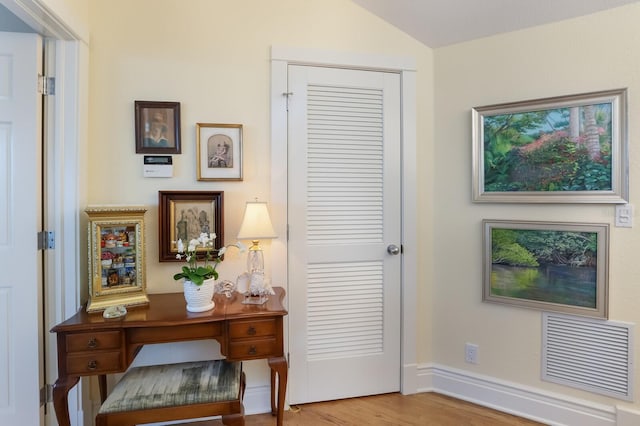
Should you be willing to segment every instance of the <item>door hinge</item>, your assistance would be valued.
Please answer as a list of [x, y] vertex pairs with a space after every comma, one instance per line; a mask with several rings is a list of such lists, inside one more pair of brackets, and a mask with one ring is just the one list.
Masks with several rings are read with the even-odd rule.
[[40, 389], [40, 406], [42, 406], [53, 401], [53, 395], [52, 397], [53, 389], [53, 385], [49, 384], [47, 384], [41, 388]]
[[38, 75], [38, 93], [46, 96], [51, 95], [55, 95], [55, 77], [49, 77], [41, 75]]
[[55, 233], [50, 231], [41, 231], [37, 233], [37, 240], [38, 250], [42, 250], [53, 249], [55, 248]]

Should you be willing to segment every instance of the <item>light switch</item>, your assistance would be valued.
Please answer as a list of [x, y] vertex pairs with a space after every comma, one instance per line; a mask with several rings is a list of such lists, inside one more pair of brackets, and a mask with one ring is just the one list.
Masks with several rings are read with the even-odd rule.
[[615, 227], [627, 227], [631, 228], [633, 225], [633, 205], [629, 204], [622, 205], [615, 205]]

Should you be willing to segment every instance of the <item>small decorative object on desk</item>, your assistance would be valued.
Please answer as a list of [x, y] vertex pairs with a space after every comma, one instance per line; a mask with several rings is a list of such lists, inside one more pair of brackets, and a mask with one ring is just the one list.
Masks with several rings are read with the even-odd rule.
[[249, 287], [251, 276], [248, 272], [243, 273], [237, 277], [236, 284], [236, 291], [237, 291], [244, 294], [248, 291]]
[[245, 299], [242, 303], [245, 304], [250, 304], [261, 305], [268, 301], [270, 295], [274, 295], [275, 293], [267, 279], [265, 279], [264, 274], [259, 272], [255, 272], [251, 274], [250, 281], [249, 290], [244, 293]]
[[235, 291], [236, 287], [235, 283], [231, 281], [227, 280], [223, 280], [216, 283], [215, 290], [216, 293], [221, 294], [225, 294], [226, 298], [231, 298], [234, 291]]
[[114, 306], [111, 306], [106, 308], [103, 313], [103, 317], [106, 318], [119, 318], [124, 316], [127, 314], [127, 310], [125, 306], [123, 305], [118, 305]]
[[[214, 258], [211, 253], [216, 235], [215, 233], [201, 233], [198, 239], [192, 239], [185, 251], [185, 246], [180, 238], [176, 243], [178, 252], [176, 259], [185, 259], [188, 265], [182, 267], [181, 272], [174, 275], [174, 280], [184, 279], [184, 284], [185, 298], [187, 301], [187, 310], [191, 312], [201, 312], [213, 309], [215, 305], [212, 299], [215, 288], [214, 283], [218, 278], [217, 265], [222, 262], [224, 254], [228, 246], [236, 246], [242, 253], [246, 248], [241, 242], [223, 247], [218, 250], [218, 256]], [[198, 246], [202, 246], [205, 250], [203, 255], [199, 259], [197, 250]], [[203, 283], [211, 286], [210, 290], [205, 293]], [[203, 264], [198, 264], [198, 260], [202, 260]], [[192, 302], [191, 296], [196, 296]]]

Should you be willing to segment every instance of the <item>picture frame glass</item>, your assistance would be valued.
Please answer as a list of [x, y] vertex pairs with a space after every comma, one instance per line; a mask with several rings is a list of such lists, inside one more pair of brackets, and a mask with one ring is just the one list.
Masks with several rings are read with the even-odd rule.
[[142, 147], [147, 148], [175, 148], [176, 142], [172, 131], [175, 127], [175, 124], [172, 110], [168, 108], [143, 108], [141, 114], [141, 118], [143, 125], [144, 134]]
[[[213, 233], [218, 234], [218, 230], [215, 229], [216, 217], [215, 201], [206, 201], [172, 200], [170, 203], [170, 232], [171, 247], [170, 251], [173, 255], [178, 253], [176, 243], [180, 238], [186, 246], [190, 241], [199, 237], [201, 233], [205, 233], [209, 234]], [[219, 237], [214, 242], [214, 247], [217, 251], [220, 247]], [[198, 247], [196, 252], [205, 252], [205, 247]]]
[[141, 236], [140, 224], [135, 222], [101, 223], [97, 222], [96, 227], [96, 236], [100, 243], [99, 247], [95, 247], [97, 251], [96, 258], [101, 260], [94, 265], [97, 269], [95, 276], [100, 276], [100, 281], [94, 279], [94, 295], [100, 295], [112, 293], [126, 291], [130, 288], [142, 287], [142, 259], [136, 248], [136, 242]]

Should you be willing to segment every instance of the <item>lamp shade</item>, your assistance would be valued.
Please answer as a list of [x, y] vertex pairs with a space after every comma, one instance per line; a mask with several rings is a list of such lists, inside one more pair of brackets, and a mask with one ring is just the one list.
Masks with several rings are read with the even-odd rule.
[[237, 237], [238, 239], [251, 240], [271, 239], [277, 237], [270, 218], [266, 202], [256, 202], [247, 202], [242, 223]]

